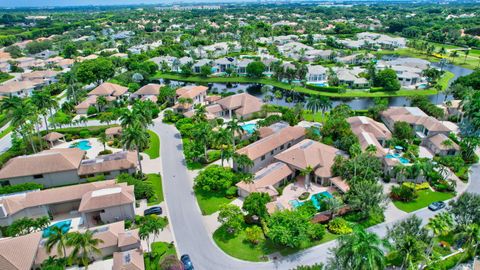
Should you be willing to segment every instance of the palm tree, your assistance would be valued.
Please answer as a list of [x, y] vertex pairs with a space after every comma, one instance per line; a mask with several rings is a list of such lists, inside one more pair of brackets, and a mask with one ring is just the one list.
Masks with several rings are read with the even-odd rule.
[[321, 96], [320, 101], [321, 101], [320, 106], [320, 108], [322, 112], [322, 121], [324, 124], [325, 120], [325, 112], [330, 109], [331, 109], [333, 104], [332, 104], [331, 100], [327, 97], [323, 96]]
[[446, 212], [442, 212], [429, 219], [429, 223], [425, 226], [432, 231], [434, 235], [438, 236], [445, 235], [452, 230], [454, 225], [454, 221], [450, 213]]
[[101, 252], [97, 246], [101, 243], [103, 243], [103, 240], [94, 237], [93, 231], [88, 230], [83, 233], [77, 232], [67, 233], [67, 246], [73, 247], [72, 254], [71, 252], [70, 259], [72, 260], [77, 259], [84, 265], [86, 270], [88, 269], [89, 257], [92, 253], [101, 254]]
[[464, 63], [466, 63], [466, 60], [470, 52], [470, 51], [469, 47], [468, 49], [464, 51], [465, 58], [464, 59]]
[[243, 154], [236, 154], [236, 152], [233, 156], [234, 163], [238, 164], [237, 165], [237, 168], [241, 168], [242, 171], [254, 165], [254, 163], [247, 155]]
[[320, 101], [321, 96], [310, 96], [307, 100], [307, 101], [306, 105], [307, 109], [311, 110], [314, 115], [317, 112], [321, 109], [321, 99]]
[[453, 144], [452, 140], [448, 139], [447, 139], [445, 140], [441, 143], [441, 144], [447, 148], [452, 147], [453, 145]]
[[360, 226], [354, 228], [353, 233], [348, 235], [339, 236], [337, 247], [333, 250], [336, 258], [337, 269], [374, 270], [385, 268], [385, 259], [384, 254], [381, 248], [382, 242], [380, 238], [375, 234], [367, 231]]
[[48, 254], [50, 254], [53, 247], [56, 246], [57, 252], [58, 255], [63, 258], [68, 254], [66, 254], [67, 240], [67, 233], [65, 233], [62, 229], [62, 228], [55, 226], [54, 225], [51, 229], [51, 233], [48, 238], [45, 244], [46, 248]]
[[50, 93], [47, 92], [42, 90], [43, 91], [34, 91], [31, 98], [31, 102], [36, 106], [41, 113], [44, 119], [45, 127], [48, 133], [48, 124], [47, 119], [48, 115], [47, 112], [51, 113], [50, 114], [50, 117], [52, 117], [52, 109], [58, 107], [58, 103], [55, 99], [51, 97]]
[[239, 125], [239, 120], [235, 117], [233, 117], [227, 124], [227, 125], [226, 129], [231, 132], [233, 149], [236, 150], [235, 140], [236, 134], [244, 134], [245, 131], [243, 129], [241, 125]]
[[376, 153], [377, 149], [375, 145], [371, 144], [370, 145], [369, 144], [365, 150], [367, 153], [372, 155]]
[[133, 150], [137, 151], [137, 157], [139, 165], [140, 174], [143, 175], [143, 171], [142, 167], [140, 151], [148, 146], [149, 140], [149, 136], [147, 132], [144, 127], [143, 127], [138, 123], [134, 123], [133, 125], [129, 126], [125, 129], [122, 129], [122, 138], [121, 138], [124, 149]]
[[463, 261], [464, 257], [465, 257], [477, 254], [477, 248], [480, 243], [480, 226], [477, 224], [473, 223], [461, 229], [459, 233], [455, 235], [455, 238], [463, 241], [464, 255], [461, 260], [458, 261], [457, 265]]
[[108, 102], [105, 96], [98, 96], [96, 102], [96, 103], [98, 107], [98, 111], [101, 112], [105, 106], [106, 106]]
[[104, 152], [106, 149], [106, 143], [108, 142], [108, 138], [105, 132], [100, 132], [99, 136], [98, 137], [99, 142], [102, 143], [102, 144], [104, 148]]
[[211, 126], [208, 123], [204, 122], [199, 124], [198, 124], [193, 131], [193, 136], [199, 144], [203, 145], [204, 151], [204, 156], [205, 160], [208, 160], [208, 153], [207, 155], [208, 146], [211, 142], [212, 136]]
[[230, 133], [225, 129], [220, 129], [218, 132], [214, 133], [214, 142], [220, 150], [221, 152], [221, 165], [223, 168], [224, 160], [226, 158], [225, 153], [230, 147], [229, 148], [230, 138]]
[[313, 171], [313, 169], [309, 164], [306, 168], [301, 170], [300, 173], [303, 176], [305, 176], [305, 183], [304, 183], [307, 190], [310, 186], [310, 176]]
[[200, 106], [195, 110], [194, 115], [193, 117], [192, 117], [196, 123], [202, 122], [206, 121], [207, 117], [206, 116], [206, 107], [204, 106]]
[[339, 200], [333, 197], [332, 198], [328, 198], [323, 201], [325, 204], [326, 210], [327, 208], [330, 212], [330, 220], [333, 219], [335, 214], [339, 211], [342, 206], [342, 202]]

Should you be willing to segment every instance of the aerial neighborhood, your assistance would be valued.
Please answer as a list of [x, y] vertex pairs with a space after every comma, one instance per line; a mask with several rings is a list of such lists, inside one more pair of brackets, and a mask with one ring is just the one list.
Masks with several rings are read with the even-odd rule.
[[479, 269], [480, 219], [480, 30], [480, 4], [455, 1], [438, 4], [428, 2], [402, 4], [379, 0], [368, 4], [357, 0], [350, 3], [248, 1], [244, 3], [166, 3], [125, 5], [121, 2], [73, 7], [32, 7], [0, 2], [0, 270], [109, 269], [115, 270], [270, 269], [302, 270], [399, 269]]

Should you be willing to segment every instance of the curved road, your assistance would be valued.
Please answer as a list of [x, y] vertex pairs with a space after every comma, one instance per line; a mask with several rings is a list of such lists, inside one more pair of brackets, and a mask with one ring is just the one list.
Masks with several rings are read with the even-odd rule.
[[[207, 270], [218, 270], [222, 269], [237, 270], [253, 269], [257, 270], [268, 269], [291, 269], [299, 265], [310, 265], [316, 263], [325, 263], [330, 254], [328, 249], [335, 245], [335, 241], [328, 242], [283, 258], [279, 260], [259, 263], [243, 261], [232, 257], [226, 254], [214, 243], [212, 238], [205, 228], [202, 216], [192, 189], [193, 181], [186, 167], [182, 149], [182, 143], [180, 135], [175, 127], [161, 122], [161, 118], [154, 120], [154, 125], [151, 129], [160, 136], [163, 174], [163, 187], [165, 199], [168, 210], [170, 223], [179, 255], [189, 254], [196, 269]], [[467, 189], [471, 192], [480, 192], [480, 167], [477, 163], [472, 169], [471, 180]], [[393, 222], [380, 224], [369, 229], [381, 236], [385, 235], [387, 227], [391, 226]], [[415, 214], [426, 222], [435, 214], [427, 209], [422, 209], [410, 214]]]

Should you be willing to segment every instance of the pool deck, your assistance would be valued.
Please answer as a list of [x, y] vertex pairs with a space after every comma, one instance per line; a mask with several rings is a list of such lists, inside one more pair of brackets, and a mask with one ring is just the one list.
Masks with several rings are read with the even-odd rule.
[[282, 195], [277, 198], [277, 202], [281, 203], [284, 208], [292, 210], [293, 207], [288, 203], [292, 200], [298, 200], [298, 197], [303, 193], [309, 191], [310, 195], [308, 199], [310, 199], [312, 195], [323, 192], [327, 191], [332, 194], [337, 190], [333, 187], [325, 187], [318, 184], [312, 182], [310, 187], [307, 191], [304, 184], [304, 176], [299, 176], [295, 182], [288, 185], [284, 188]]
[[[90, 149], [86, 150], [87, 154], [86, 153], [87, 158], [93, 158], [97, 157], [100, 152], [104, 150], [103, 144], [99, 142], [100, 141], [96, 138], [89, 138], [85, 139], [81, 139], [75, 140], [68, 142], [64, 142], [53, 147], [53, 149], [62, 148], [69, 148], [73, 143], [78, 142], [85, 140], [89, 141], [91, 146], [92, 146]], [[113, 153], [121, 151], [121, 149], [109, 147], [107, 144], [106, 148], [107, 150], [111, 150], [112, 152]]]

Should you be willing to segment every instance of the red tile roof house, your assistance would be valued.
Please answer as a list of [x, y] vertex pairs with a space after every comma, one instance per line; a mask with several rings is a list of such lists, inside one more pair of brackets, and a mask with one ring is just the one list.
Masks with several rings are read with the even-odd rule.
[[433, 146], [431, 137], [442, 133], [446, 138], [452, 130], [445, 125], [440, 121], [433, 117], [429, 116], [417, 107], [391, 107], [381, 113], [381, 119], [392, 132], [394, 128], [394, 123], [401, 121], [406, 122], [412, 126], [415, 135], [422, 140], [422, 145], [429, 147], [432, 152], [438, 152], [438, 154], [443, 154], [448, 152], [437, 151], [438, 149]]
[[254, 173], [265, 167], [274, 161], [274, 156], [304, 139], [305, 137], [305, 128], [298, 126], [293, 127], [289, 126], [282, 129], [278, 132], [257, 141], [236, 151], [236, 153], [246, 155], [249, 159], [253, 161], [253, 166], [246, 168], [240, 168], [235, 161], [232, 167], [236, 170], [240, 170], [245, 172]]
[[76, 216], [81, 216], [83, 220], [83, 225], [89, 227], [94, 226], [100, 222], [109, 223], [127, 219], [133, 219], [135, 215], [135, 199], [133, 191], [133, 186], [127, 186], [126, 183], [116, 184], [114, 180], [109, 180], [105, 181], [88, 183], [16, 194], [5, 196], [0, 199], [0, 226], [6, 226], [11, 225], [14, 221], [24, 217], [36, 218], [52, 214], [53, 216], [66, 214]]
[[108, 179], [112, 179], [122, 172], [131, 173], [136, 171], [138, 161], [135, 153], [124, 151], [108, 155], [100, 156], [94, 159], [84, 160], [85, 155], [85, 151], [75, 148], [58, 149], [54, 149], [46, 150], [36, 154], [16, 157], [9, 160], [0, 171], [0, 183], [3, 185], [14, 185], [29, 182], [35, 182], [41, 184], [46, 188], [80, 183], [86, 181], [88, 177], [92, 177], [98, 175], [103, 175]]
[[216, 103], [222, 107], [223, 111], [222, 115], [228, 118], [232, 118], [234, 115], [238, 118], [242, 118], [246, 119], [252, 117], [254, 113], [261, 111], [263, 104], [261, 100], [249, 94], [245, 93], [238, 94], [232, 95], [216, 101]]
[[369, 145], [373, 145], [377, 148], [375, 156], [382, 158], [387, 154], [387, 150], [385, 149], [386, 141], [391, 139], [392, 135], [389, 129], [382, 123], [380, 123], [368, 117], [362, 116], [355, 116], [353, 117], [347, 118], [347, 121], [350, 125], [353, 133], [358, 137], [361, 148], [364, 152]]
[[0, 85], [0, 96], [7, 97], [11, 97], [15, 96], [17, 97], [21, 97], [21, 98], [30, 96], [36, 87], [38, 85], [34, 82], [30, 81], [26, 80], [28, 81], [10, 81]]
[[128, 88], [115, 84], [106, 82], [108, 83], [103, 83], [95, 88], [87, 94], [87, 98], [76, 106], [75, 107], [77, 114], [86, 114], [90, 106], [96, 106], [97, 97], [104, 96], [108, 101], [112, 102], [121, 98], [128, 92]]
[[[138, 269], [143, 270], [145, 265], [138, 263], [137, 255], [142, 254], [141, 242], [138, 233], [138, 229], [130, 230], [125, 230], [124, 220], [119, 222], [113, 223], [106, 225], [90, 228], [88, 230], [92, 231], [95, 239], [99, 239], [104, 241], [97, 246], [100, 250], [100, 254], [89, 254], [93, 261], [102, 259], [113, 255], [114, 259], [119, 254], [125, 254], [132, 253], [132, 259], [136, 260], [134, 265], [132, 265], [126, 261], [119, 264], [120, 262], [114, 263], [113, 270], [119, 269], [123, 270]], [[37, 267], [50, 256], [58, 256], [56, 248], [52, 249], [50, 254], [47, 253], [45, 245], [47, 239], [42, 239], [37, 247], [37, 251], [35, 255], [34, 266]], [[66, 252], [68, 257], [71, 253], [73, 248], [67, 248]], [[141, 267], [139, 268], [129, 268], [132, 266]], [[86, 230], [80, 230], [80, 232], [84, 232]]]
[[[178, 112], [185, 112], [193, 109], [193, 105], [199, 104], [204, 105], [206, 101], [205, 101], [207, 94], [208, 87], [204, 86], [190, 85], [186, 86], [176, 89], [176, 103], [173, 107], [174, 110]], [[193, 103], [178, 103], [179, 99], [191, 99]]]
[[[346, 155], [342, 151], [334, 147], [315, 141], [308, 139], [304, 139], [304, 140], [296, 144], [284, 151], [274, 156], [276, 160], [283, 162], [291, 168], [295, 176], [299, 175], [301, 171], [309, 167], [313, 168], [312, 177], [309, 177], [311, 182], [324, 185], [324, 184], [329, 183], [332, 177], [331, 168], [334, 163], [335, 155]], [[309, 185], [308, 181], [304, 181], [306, 185]]]
[[142, 100], [151, 100], [151, 101], [156, 103], [158, 99], [159, 93], [160, 95], [160, 89], [165, 86], [162, 84], [147, 84], [139, 89], [134, 93], [131, 96], [131, 98], [138, 98]]

